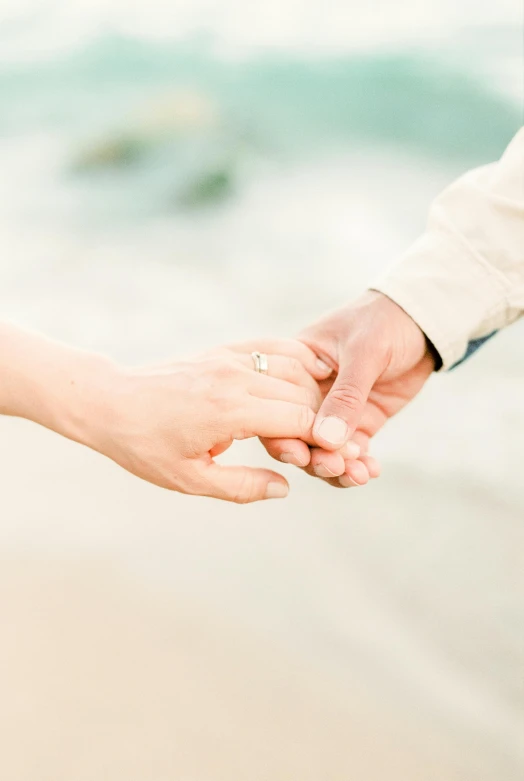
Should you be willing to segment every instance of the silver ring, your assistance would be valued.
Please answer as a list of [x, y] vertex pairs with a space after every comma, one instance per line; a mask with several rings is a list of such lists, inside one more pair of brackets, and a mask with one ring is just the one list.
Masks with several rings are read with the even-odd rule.
[[267, 354], [262, 353], [258, 352], [253, 352], [252, 356], [254, 363], [254, 368], [255, 372], [262, 374], [267, 375], [269, 370], [268, 362], [268, 358]]

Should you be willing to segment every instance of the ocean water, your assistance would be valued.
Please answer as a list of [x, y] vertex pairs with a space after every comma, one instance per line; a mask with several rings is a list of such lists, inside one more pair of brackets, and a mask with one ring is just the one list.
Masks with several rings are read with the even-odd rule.
[[[262, 29], [258, 43], [250, 39], [251, 24], [240, 22], [235, 45], [221, 28], [237, 4], [224, 4], [216, 18], [198, 14], [198, 4], [186, 19], [179, 6], [163, 36], [153, 34], [154, 7], [144, 28], [117, 5], [75, 5], [75, 16], [60, 2], [37, 14], [30, 4], [2, 20], [0, 38], [5, 43], [0, 71], [1, 257], [5, 311], [61, 331], [69, 299], [75, 312], [100, 286], [121, 285], [122, 293], [105, 308], [97, 304], [97, 323], [88, 326], [122, 348], [119, 305], [126, 307], [124, 291], [136, 282], [144, 289], [183, 285], [211, 287], [222, 277], [220, 295], [253, 300], [271, 295], [273, 309], [284, 310], [288, 284], [299, 284], [307, 321], [315, 296], [320, 304], [338, 302], [336, 287], [315, 277], [318, 257], [343, 278], [348, 295], [356, 292], [422, 230], [430, 199], [449, 181], [468, 168], [497, 158], [520, 124], [522, 96], [521, 42], [509, 6], [496, 18], [457, 18], [450, 10], [416, 15], [407, 3], [411, 25], [385, 15], [378, 32], [364, 14], [354, 26], [344, 14], [339, 24], [348, 33], [345, 48], [324, 29], [314, 50], [307, 44], [314, 3], [278, 17], [296, 37], [266, 45]], [[265, 272], [275, 268], [285, 277], [278, 293]], [[147, 293], [143, 320], [158, 328]], [[301, 306], [295, 302], [291, 327], [302, 322]], [[35, 45], [41, 38], [56, 42], [50, 50]], [[70, 321], [68, 333], [78, 339], [80, 327]], [[59, 306], [42, 307], [40, 292]], [[83, 18], [83, 35], [76, 29]]]
[[[522, 11], [511, 1], [480, 9], [477, 3], [377, 3], [364, 10], [354, 3], [266, 2], [258, 20], [245, 2], [137, 3], [132, 14], [124, 2], [14, 3], [3, 1], [0, 28], [0, 305], [2, 315], [74, 343], [106, 351], [127, 362], [149, 361], [259, 334], [292, 334], [319, 314], [357, 294], [423, 230], [430, 199], [461, 172], [497, 158], [523, 121]], [[516, 781], [521, 776], [522, 654], [524, 588], [519, 560], [524, 512], [520, 470], [524, 449], [522, 324], [517, 324], [485, 347], [474, 360], [449, 376], [434, 378], [420, 398], [376, 440], [386, 474], [377, 488], [335, 496], [289, 471], [295, 496], [269, 519], [254, 508], [240, 527], [230, 508], [174, 497], [151, 501], [162, 521], [151, 531], [149, 494], [108, 494], [100, 509], [94, 499], [84, 527], [58, 522], [64, 499], [44, 492], [48, 474], [35, 470], [35, 485], [42, 487], [44, 524], [20, 499], [24, 485], [18, 485], [1, 531], [3, 551], [21, 548], [42, 554], [98, 550], [132, 568], [136, 577], [205, 601], [303, 661], [347, 694], [348, 659], [387, 700], [420, 717], [420, 729], [464, 750], [464, 778]]]

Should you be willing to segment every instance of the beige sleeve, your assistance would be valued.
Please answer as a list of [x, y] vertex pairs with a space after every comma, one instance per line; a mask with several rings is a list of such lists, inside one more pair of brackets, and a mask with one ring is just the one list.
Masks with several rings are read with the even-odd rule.
[[396, 265], [372, 286], [399, 304], [417, 323], [434, 345], [442, 359], [444, 369], [449, 368], [462, 359], [475, 342], [510, 324], [524, 313], [524, 127], [515, 137], [499, 162], [471, 171], [446, 189], [431, 206], [427, 230]]

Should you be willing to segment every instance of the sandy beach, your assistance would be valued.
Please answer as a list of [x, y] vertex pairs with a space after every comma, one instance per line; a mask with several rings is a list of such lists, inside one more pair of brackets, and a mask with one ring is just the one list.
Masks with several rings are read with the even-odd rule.
[[43, 564], [21, 558], [2, 563], [3, 622], [0, 726], [2, 737], [2, 771], [7, 778], [25, 781], [31, 779], [125, 779], [131, 781], [262, 779], [342, 780], [352, 777], [401, 781], [427, 778], [457, 780], [495, 777], [480, 769], [468, 777], [438, 738], [411, 745], [419, 726], [399, 723], [367, 698], [357, 675], [347, 684], [348, 701], [343, 703], [332, 681], [322, 682], [309, 667], [292, 656], [276, 652], [269, 643], [206, 611], [203, 606], [142, 592], [105, 561], [92, 557], [74, 564], [51, 558]]
[[[1, 573], [0, 720], [2, 775], [13, 781], [120, 779], [128, 781], [339, 780], [356, 777], [365, 781], [442, 781], [518, 781], [522, 773], [522, 573], [519, 564], [523, 541], [522, 512], [461, 479], [425, 504], [433, 479], [416, 468], [392, 464], [381, 482], [356, 493], [333, 492], [290, 472], [294, 495], [286, 502], [245, 508], [173, 495], [137, 481], [97, 455], [19, 420], [2, 420], [0, 458], [2, 477]], [[399, 481], [411, 485], [410, 496], [391, 509], [391, 495]], [[248, 447], [247, 457], [260, 462], [258, 451]]]

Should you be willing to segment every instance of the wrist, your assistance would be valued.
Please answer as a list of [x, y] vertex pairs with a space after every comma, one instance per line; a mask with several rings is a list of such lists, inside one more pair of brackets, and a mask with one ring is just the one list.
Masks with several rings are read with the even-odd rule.
[[50, 429], [61, 435], [100, 451], [106, 452], [118, 411], [124, 372], [113, 362], [104, 356], [69, 347], [9, 323], [0, 323], [0, 414], [24, 418]]
[[5, 378], [0, 411], [4, 414], [21, 417], [50, 429], [63, 436], [96, 449], [101, 438], [104, 427], [110, 419], [112, 378], [117, 372], [117, 366], [104, 356], [69, 347], [36, 334], [9, 327], [3, 330], [2, 335], [5, 339], [2, 354], [2, 374]]
[[63, 386], [63, 393], [53, 398], [50, 404], [49, 414], [52, 422], [51, 428], [66, 437], [103, 453], [110, 435], [110, 426], [115, 417], [117, 408], [115, 391], [120, 370], [114, 362], [102, 355], [85, 353], [79, 353], [66, 376]]
[[434, 369], [438, 369], [442, 364], [438, 351], [417, 323], [401, 306], [384, 294], [371, 288], [361, 298], [362, 305], [368, 308], [374, 324], [375, 329], [395, 336], [390, 341], [394, 348], [391, 357], [392, 363], [396, 363], [399, 358], [404, 364], [407, 357], [414, 363], [424, 359], [430, 360]]

